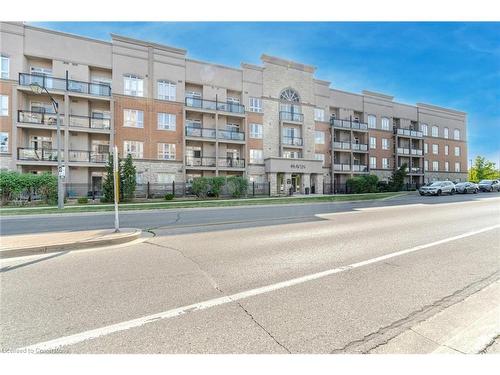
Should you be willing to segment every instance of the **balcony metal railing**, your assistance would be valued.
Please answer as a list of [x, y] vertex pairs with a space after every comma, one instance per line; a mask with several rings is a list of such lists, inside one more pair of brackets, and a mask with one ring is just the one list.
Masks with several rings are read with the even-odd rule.
[[423, 151], [420, 149], [411, 149], [411, 155], [421, 156], [423, 155]]
[[423, 169], [419, 167], [412, 167], [409, 169], [409, 173], [414, 174], [421, 174], [423, 173]]
[[334, 163], [334, 171], [351, 171], [351, 166], [350, 164], [340, 163], [341, 164]]
[[216, 157], [196, 157], [186, 156], [185, 160], [186, 162], [186, 166], [193, 167], [216, 167]]
[[396, 132], [397, 134], [403, 136], [417, 138], [421, 138], [423, 137], [423, 133], [420, 131], [408, 129], [398, 128], [397, 127]]
[[[57, 150], [49, 149], [20, 148], [19, 148], [18, 149], [18, 160], [45, 161], [57, 161]], [[109, 154], [94, 152], [95, 151], [68, 150], [69, 158], [69, 162], [83, 162], [96, 163], [100, 164], [108, 162]], [[65, 161], [64, 160], [64, 151], [61, 151], [61, 160]]]
[[94, 129], [101, 129], [106, 130], [110, 129], [111, 125], [111, 119], [107, 118], [99, 118], [86, 116], [74, 115], [69, 115], [69, 127], [78, 127]]
[[191, 137], [197, 137], [215, 139], [216, 137], [216, 130], [212, 128], [187, 127], [185, 128], [186, 136]]
[[302, 146], [303, 144], [303, 139], [299, 137], [293, 137], [283, 136], [282, 139], [282, 143], [285, 145]]
[[353, 151], [361, 151], [363, 152], [368, 151], [368, 145], [366, 144], [354, 143], [353, 141], [352, 146]]
[[[41, 124], [39, 125], [56, 126], [57, 124], [57, 115], [54, 113], [50, 113], [36, 112], [30, 111], [18, 110], [18, 122], [22, 123]], [[61, 124], [62, 124], [65, 115], [60, 114]]]
[[289, 154], [285, 153], [283, 154], [283, 158], [292, 159], [301, 159], [303, 158], [303, 154], [300, 152], [295, 152], [297, 153]]
[[220, 139], [227, 140], [231, 140], [244, 141], [245, 139], [245, 135], [243, 132], [233, 131], [222, 130], [218, 130], [217, 135], [219, 140]]
[[397, 149], [397, 153], [403, 155], [410, 155], [410, 149], [408, 148], [404, 148], [398, 147]]
[[333, 143], [333, 147], [334, 149], [343, 150], [350, 150], [351, 148], [351, 142], [338, 141], [334, 141]]
[[280, 121], [285, 121], [298, 122], [302, 123], [303, 121], [303, 114], [301, 113], [290, 112], [280, 111], [279, 113]]
[[107, 97], [111, 96], [111, 87], [109, 84], [95, 83], [74, 80], [63, 78], [58, 78], [44, 75], [40, 75], [23, 73], [19, 73], [19, 85], [27, 86], [36, 83], [48, 90], [52, 90], [76, 92], [90, 95]]
[[215, 101], [194, 97], [185, 97], [185, 104], [187, 107], [203, 109], [233, 113], [243, 114], [245, 113], [245, 109], [244, 105], [238, 104], [240, 103]]
[[226, 168], [245, 168], [245, 160], [243, 159], [227, 158], [223, 156], [222, 156], [218, 158], [217, 164], [219, 167]]
[[352, 168], [353, 172], [368, 172], [368, 167], [365, 165], [358, 165], [354, 164], [356, 165], [352, 165]]
[[332, 119], [334, 118], [330, 119], [330, 125], [335, 128], [348, 129], [358, 130], [363, 131], [367, 131], [368, 129], [368, 124], [355, 121], [348, 120]]

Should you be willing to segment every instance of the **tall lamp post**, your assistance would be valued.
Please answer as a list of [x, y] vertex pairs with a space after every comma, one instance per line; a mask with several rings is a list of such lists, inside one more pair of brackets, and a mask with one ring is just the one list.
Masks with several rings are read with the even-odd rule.
[[61, 136], [59, 107], [59, 103], [52, 97], [46, 88], [37, 83], [33, 83], [29, 85], [31, 89], [34, 94], [41, 95], [45, 91], [49, 97], [51, 101], [55, 111], [56, 115], [57, 137], [57, 152], [58, 174], [58, 209], [64, 209], [64, 201], [63, 180], [65, 176], [65, 169], [62, 165], [61, 154]]

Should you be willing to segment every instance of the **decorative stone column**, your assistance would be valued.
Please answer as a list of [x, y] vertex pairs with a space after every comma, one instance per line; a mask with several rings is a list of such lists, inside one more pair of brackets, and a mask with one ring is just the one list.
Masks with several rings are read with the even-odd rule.
[[306, 188], [308, 188], [310, 194], [311, 192], [311, 175], [306, 173], [301, 175], [301, 187], [300, 192], [303, 194], [307, 193], [306, 192]]
[[324, 178], [323, 174], [316, 174], [316, 185], [315, 191], [316, 189], [316, 194], [323, 194], [323, 186]]
[[289, 193], [289, 189], [290, 189], [292, 185], [291, 184], [291, 173], [284, 173], [284, 192], [287, 196]]
[[270, 184], [270, 195], [272, 196], [276, 196], [278, 195], [277, 186], [277, 173], [268, 173], [267, 176], [268, 181]]

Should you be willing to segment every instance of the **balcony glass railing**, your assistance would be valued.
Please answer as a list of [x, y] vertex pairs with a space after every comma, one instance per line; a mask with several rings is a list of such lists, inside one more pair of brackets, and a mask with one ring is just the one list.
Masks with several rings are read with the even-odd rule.
[[216, 130], [212, 128], [207, 128], [191, 127], [187, 127], [185, 128], [186, 134], [186, 136], [191, 137], [197, 137], [215, 139], [216, 135]]
[[283, 136], [282, 139], [282, 143], [285, 145], [302, 146], [303, 144], [303, 139], [298, 137], [293, 137]]
[[85, 116], [73, 115], [69, 115], [69, 123], [70, 127], [77, 127], [95, 129], [101, 129], [106, 130], [110, 129], [111, 125], [111, 119], [107, 118], [100, 118]]
[[51, 76], [22, 73], [19, 74], [19, 85], [28, 86], [35, 83], [48, 90], [52, 90], [76, 92], [90, 95], [107, 97], [111, 96], [111, 86], [107, 84], [86, 82], [62, 78], [51, 77]]
[[411, 149], [411, 155], [420, 156], [424, 155], [423, 154], [423, 151], [420, 149]]
[[363, 131], [367, 131], [369, 126], [365, 123], [354, 121], [347, 120], [333, 119], [333, 117], [330, 121], [330, 125], [335, 128], [348, 129], [358, 130]]
[[217, 164], [219, 167], [226, 168], [245, 168], [245, 160], [243, 159], [227, 158], [223, 156], [218, 158]]
[[368, 172], [368, 167], [365, 165], [358, 165], [354, 164], [356, 165], [352, 165], [352, 168], [353, 172]]
[[200, 98], [194, 97], [185, 97], [185, 104], [187, 107], [203, 109], [216, 111], [220, 111], [232, 113], [245, 114], [245, 106], [238, 103], [230, 102], [223, 102], [208, 100]]
[[350, 150], [351, 148], [351, 144], [350, 142], [338, 141], [334, 141], [333, 143], [333, 147], [334, 149], [343, 150]]
[[334, 163], [334, 170], [337, 171], [351, 171], [351, 165], [349, 164], [343, 163], [339, 163], [341, 164]]
[[222, 130], [218, 130], [217, 134], [219, 139], [228, 140], [244, 141], [245, 139], [245, 135], [243, 132], [233, 131]]
[[196, 157], [186, 156], [185, 160], [186, 162], [186, 166], [191, 167], [216, 167], [216, 158], [214, 157]]
[[101, 163], [108, 163], [109, 154], [99, 153], [91, 151], [69, 150], [69, 162], [78, 162]]
[[352, 147], [353, 151], [362, 151], [360, 152], [368, 151], [368, 146], [367, 144], [353, 143], [352, 142]]
[[398, 147], [397, 149], [397, 153], [403, 155], [410, 155], [410, 149], [408, 148], [404, 148]]
[[423, 137], [423, 133], [420, 131], [408, 129], [398, 128], [397, 127], [396, 132], [397, 134], [403, 136], [417, 138], [421, 138]]
[[303, 121], [303, 114], [301, 113], [289, 112], [281, 111], [279, 112], [280, 120], [281, 121], [285, 121], [298, 122], [302, 123]]
[[[18, 160], [43, 161], [57, 161], [57, 150], [47, 149], [21, 148], [18, 148]], [[96, 163], [100, 164], [108, 162], [109, 154], [105, 153], [100, 153], [92, 151], [68, 150], [69, 162], [81, 162]], [[61, 160], [64, 160], [64, 151], [61, 151]]]
[[[41, 124], [39, 125], [56, 126], [57, 124], [57, 115], [54, 113], [46, 113], [29, 111], [19, 110], [18, 113], [18, 122], [22, 123]], [[61, 124], [62, 124], [65, 115], [60, 114]]]

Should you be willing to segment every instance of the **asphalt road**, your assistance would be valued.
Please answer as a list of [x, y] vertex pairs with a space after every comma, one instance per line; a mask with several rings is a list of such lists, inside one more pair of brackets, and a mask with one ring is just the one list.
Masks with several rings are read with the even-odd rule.
[[[318, 220], [314, 215], [335, 212], [351, 212], [361, 208], [374, 207], [382, 207], [413, 204], [435, 205], [444, 203], [490, 199], [500, 195], [492, 193], [432, 197], [422, 197], [414, 193], [409, 195], [399, 196], [385, 200], [299, 204], [237, 207], [177, 209], [138, 211], [124, 211], [120, 213], [120, 223], [122, 227], [131, 227], [143, 229], [156, 229], [167, 230], [171, 234], [191, 233], [204, 231], [265, 226], [276, 224], [295, 223]], [[86, 230], [112, 228], [114, 224], [114, 212], [100, 212], [98, 213], [77, 213], [12, 216], [0, 216], [0, 235], [23, 234], [57, 231]]]
[[[362, 202], [354, 204], [312, 205], [262, 208], [257, 207], [222, 210], [182, 210], [178, 220], [179, 212], [161, 211], [125, 215], [131, 226], [166, 227], [154, 229], [155, 236], [133, 245], [5, 260], [1, 261], [0, 347], [2, 351], [45, 349], [51, 352], [89, 353], [324, 353], [369, 352], [409, 326], [486, 287], [500, 278], [500, 197], [493, 195], [430, 198], [408, 197], [380, 202]], [[292, 215], [301, 222], [179, 234], [167, 225], [248, 218], [272, 220]], [[50, 217], [46, 224], [58, 230], [67, 222], [75, 225], [89, 219], [86, 214], [70, 218]], [[100, 214], [91, 216], [94, 226], [107, 216]], [[13, 219], [23, 226], [36, 225], [25, 219]], [[311, 215], [318, 212], [334, 212], [321, 219]]]

